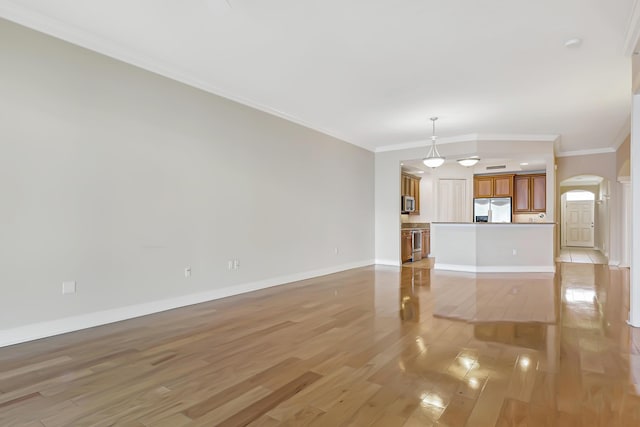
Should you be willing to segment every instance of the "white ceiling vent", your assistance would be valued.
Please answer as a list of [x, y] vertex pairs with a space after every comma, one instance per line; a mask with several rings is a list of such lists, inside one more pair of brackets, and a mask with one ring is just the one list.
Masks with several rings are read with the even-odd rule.
[[486, 170], [493, 170], [502, 169], [506, 169], [506, 165], [496, 165], [492, 166], [488, 166], [487, 165]]

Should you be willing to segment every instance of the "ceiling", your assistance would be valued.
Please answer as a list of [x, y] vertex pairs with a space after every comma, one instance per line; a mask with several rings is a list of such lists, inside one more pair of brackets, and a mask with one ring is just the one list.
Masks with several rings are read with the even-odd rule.
[[[432, 134], [428, 117], [439, 116], [437, 135], [453, 140], [474, 134], [476, 139], [529, 140], [557, 138], [556, 151], [565, 153], [614, 149], [628, 133], [631, 86], [631, 56], [625, 46], [634, 0], [480, 0], [395, 0], [172, 0], [116, 0], [104, 1], [56, 0], [0, 0], [0, 16], [158, 73], [288, 119], [374, 151], [423, 143]], [[583, 41], [578, 47], [565, 48], [565, 41], [578, 37]]]

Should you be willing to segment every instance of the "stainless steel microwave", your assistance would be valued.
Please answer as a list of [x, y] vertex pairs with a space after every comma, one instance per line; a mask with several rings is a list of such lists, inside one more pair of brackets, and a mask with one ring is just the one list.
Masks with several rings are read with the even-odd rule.
[[401, 212], [404, 213], [410, 213], [415, 211], [415, 198], [410, 196], [402, 196], [401, 207]]

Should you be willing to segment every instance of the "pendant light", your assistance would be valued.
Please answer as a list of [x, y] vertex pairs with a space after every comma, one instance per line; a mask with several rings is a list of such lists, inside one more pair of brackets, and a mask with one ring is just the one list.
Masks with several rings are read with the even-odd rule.
[[480, 159], [476, 156], [472, 156], [474, 157], [470, 157], [462, 159], [458, 159], [457, 161], [460, 165], [465, 167], [469, 167], [473, 166], [478, 163]]
[[432, 139], [432, 144], [430, 149], [426, 158], [423, 159], [423, 163], [427, 166], [431, 168], [436, 168], [440, 166], [445, 162], [445, 158], [440, 155], [436, 147], [436, 140], [437, 138], [435, 134], [435, 123], [438, 117], [433, 117], [429, 119], [433, 122], [432, 123], [433, 131], [431, 139]]

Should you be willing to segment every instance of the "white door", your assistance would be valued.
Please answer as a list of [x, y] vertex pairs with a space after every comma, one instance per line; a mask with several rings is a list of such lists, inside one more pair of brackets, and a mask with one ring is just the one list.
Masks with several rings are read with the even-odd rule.
[[466, 186], [467, 182], [463, 179], [440, 179], [438, 187], [438, 220], [441, 222], [465, 222], [469, 221], [467, 213]]
[[565, 212], [566, 242], [566, 246], [590, 247], [594, 247], [594, 201], [567, 201]]

